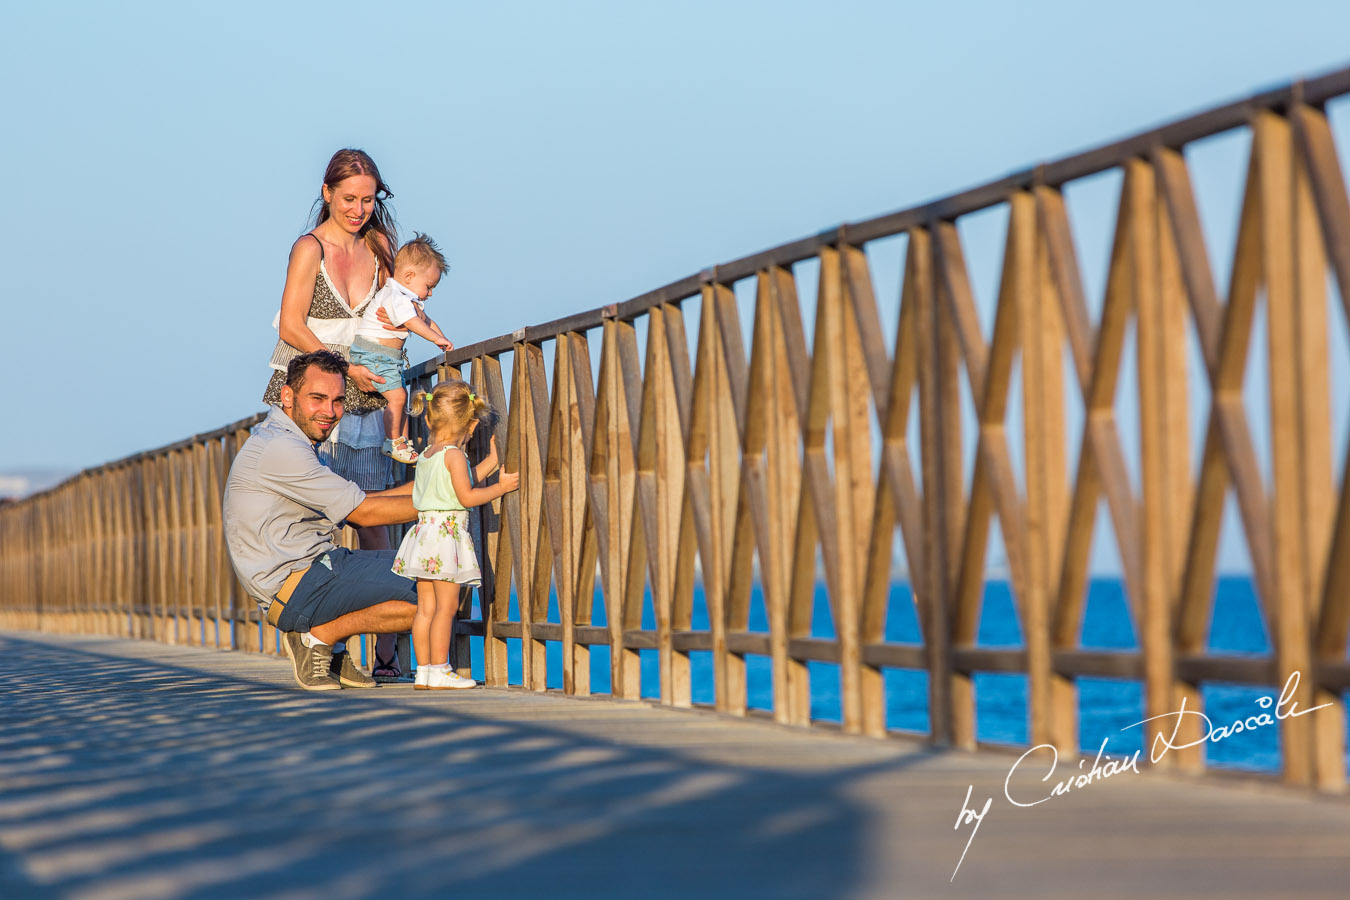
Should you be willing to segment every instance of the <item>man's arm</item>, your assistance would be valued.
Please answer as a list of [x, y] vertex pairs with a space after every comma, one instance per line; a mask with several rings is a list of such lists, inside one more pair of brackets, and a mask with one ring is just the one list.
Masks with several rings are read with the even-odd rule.
[[368, 493], [365, 498], [346, 518], [349, 523], [359, 527], [400, 524], [412, 521], [418, 516], [413, 504], [410, 493], [404, 494], [396, 493], [396, 490]]

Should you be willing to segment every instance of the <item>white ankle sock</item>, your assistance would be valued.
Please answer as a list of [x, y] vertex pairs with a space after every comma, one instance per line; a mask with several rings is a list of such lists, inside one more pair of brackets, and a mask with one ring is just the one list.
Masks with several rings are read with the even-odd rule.
[[327, 646], [326, 643], [312, 636], [311, 632], [306, 632], [301, 635], [301, 639], [304, 646], [308, 648], [312, 648], [318, 646]]

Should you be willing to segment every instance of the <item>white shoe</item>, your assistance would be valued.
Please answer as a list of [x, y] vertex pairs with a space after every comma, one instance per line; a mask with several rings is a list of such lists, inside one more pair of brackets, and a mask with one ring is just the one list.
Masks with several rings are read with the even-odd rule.
[[428, 666], [424, 665], [419, 665], [415, 673], [414, 690], [427, 690], [427, 680], [430, 670]]
[[401, 463], [408, 464], [415, 464], [418, 458], [418, 454], [406, 437], [400, 437], [396, 439], [385, 439], [382, 449], [382, 453]]
[[451, 669], [447, 668], [443, 670], [429, 670], [427, 675], [424, 689], [432, 690], [465, 689], [476, 687], [477, 683], [473, 679], [463, 677]]

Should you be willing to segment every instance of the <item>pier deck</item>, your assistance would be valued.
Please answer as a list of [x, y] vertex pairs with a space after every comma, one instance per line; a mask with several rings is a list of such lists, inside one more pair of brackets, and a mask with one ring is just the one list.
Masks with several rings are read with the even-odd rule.
[[[284, 658], [105, 638], [0, 631], [7, 672], [0, 680], [0, 895], [6, 898], [507, 897], [1155, 897], [1345, 897], [1350, 873], [1350, 802], [1254, 784], [1196, 781], [1156, 772], [1126, 773], [1031, 808], [1015, 808], [1002, 793], [1015, 753], [933, 753], [917, 743], [852, 738], [639, 703], [494, 689], [415, 693], [409, 684], [313, 695], [296, 689]], [[972, 806], [994, 798], [955, 880], [949, 881], [971, 830], [953, 828], [970, 786]]]

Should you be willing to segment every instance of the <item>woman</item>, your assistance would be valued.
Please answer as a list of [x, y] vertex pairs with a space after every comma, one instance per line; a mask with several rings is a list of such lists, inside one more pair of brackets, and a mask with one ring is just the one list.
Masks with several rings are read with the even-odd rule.
[[[326, 347], [348, 357], [352, 339], [366, 306], [392, 269], [396, 237], [395, 226], [385, 201], [392, 196], [372, 159], [361, 150], [343, 149], [333, 155], [326, 169], [312, 229], [296, 241], [291, 250], [277, 325], [279, 338], [270, 363], [274, 371], [262, 398], [267, 404], [279, 403], [287, 362], [297, 355]], [[366, 490], [384, 490], [393, 482], [390, 461], [380, 453], [384, 438], [382, 395], [373, 392], [375, 376], [365, 366], [352, 365], [348, 372], [343, 419], [319, 452], [331, 469]], [[396, 678], [400, 675], [392, 635], [376, 651], [376, 679]], [[389, 549], [388, 535], [384, 526], [357, 529], [361, 549]]]

